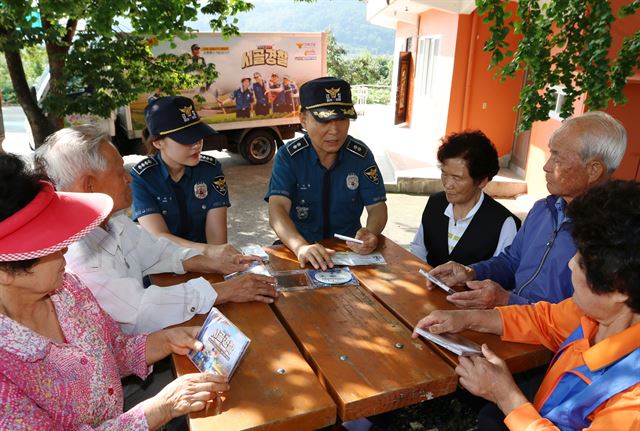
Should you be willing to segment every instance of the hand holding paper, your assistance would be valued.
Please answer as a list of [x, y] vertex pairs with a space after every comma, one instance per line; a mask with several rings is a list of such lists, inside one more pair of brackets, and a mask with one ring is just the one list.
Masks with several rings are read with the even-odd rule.
[[344, 235], [340, 235], [342, 234], [335, 233], [334, 236], [336, 238], [347, 241], [353, 242], [358, 244], [362, 244], [365, 243], [361, 240], [351, 237]]

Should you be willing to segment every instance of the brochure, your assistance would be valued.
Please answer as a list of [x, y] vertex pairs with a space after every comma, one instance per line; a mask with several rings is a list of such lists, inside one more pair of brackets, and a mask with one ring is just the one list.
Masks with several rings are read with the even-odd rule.
[[257, 256], [261, 258], [263, 262], [269, 262], [269, 256], [262, 247], [256, 244], [251, 244], [246, 246], [240, 247], [240, 251], [245, 255], [252, 255]]
[[475, 356], [477, 355], [482, 356], [482, 350], [480, 345], [464, 337], [457, 334], [446, 333], [440, 334], [434, 334], [419, 328], [415, 331], [420, 335], [432, 342], [439, 345], [444, 348], [459, 356]]
[[336, 252], [332, 259], [334, 265], [345, 266], [354, 266], [377, 265], [382, 265], [387, 263], [380, 252], [374, 252], [367, 255], [363, 255], [350, 251], [344, 252]]
[[244, 274], [251, 273], [265, 275], [270, 276], [271, 274], [268, 268], [263, 264], [255, 261], [250, 263], [248, 269], [231, 273], [224, 276], [224, 280], [228, 280]]
[[217, 308], [213, 307], [197, 336], [197, 337], [204, 345], [203, 350], [197, 351], [191, 350], [187, 355], [201, 372], [210, 372], [221, 375], [226, 376], [230, 379], [239, 364], [247, 349], [251, 340], [220, 312]]

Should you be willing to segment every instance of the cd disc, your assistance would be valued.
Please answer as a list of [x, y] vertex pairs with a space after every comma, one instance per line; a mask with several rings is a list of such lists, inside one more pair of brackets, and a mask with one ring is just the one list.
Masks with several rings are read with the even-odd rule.
[[314, 278], [319, 282], [327, 284], [343, 284], [351, 281], [352, 277], [350, 272], [341, 268], [336, 270], [324, 271], [319, 271], [314, 274]]

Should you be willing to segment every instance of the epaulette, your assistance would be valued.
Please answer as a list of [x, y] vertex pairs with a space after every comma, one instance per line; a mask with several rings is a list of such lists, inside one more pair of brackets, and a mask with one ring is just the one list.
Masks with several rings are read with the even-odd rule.
[[360, 141], [350, 137], [346, 145], [346, 149], [351, 152], [363, 158], [368, 154], [369, 149], [364, 143]]
[[309, 147], [309, 144], [307, 140], [303, 138], [292, 142], [292, 143], [288, 144], [286, 148], [290, 156], [293, 156], [300, 151], [305, 148]]
[[133, 167], [133, 169], [138, 175], [142, 175], [143, 172], [154, 166], [158, 166], [159, 164], [157, 160], [152, 157], [148, 157], [142, 160]]
[[215, 157], [203, 154], [201, 154], [200, 160], [203, 162], [205, 162], [215, 166], [217, 163], [217, 161]]

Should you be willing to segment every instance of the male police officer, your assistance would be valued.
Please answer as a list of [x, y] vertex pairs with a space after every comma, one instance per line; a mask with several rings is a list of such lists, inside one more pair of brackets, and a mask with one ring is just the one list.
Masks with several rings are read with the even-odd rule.
[[254, 110], [256, 115], [269, 115], [269, 105], [266, 93], [266, 84], [259, 72], [255, 72], [253, 76], [254, 78], [254, 82], [251, 88], [252, 88], [255, 100]]
[[[307, 82], [300, 88], [301, 122], [307, 133], [302, 137], [291, 142], [277, 153], [266, 198], [269, 204], [270, 224], [282, 242], [296, 254], [301, 266], [309, 262], [316, 268], [333, 267], [331, 256], [335, 252], [315, 242], [319, 240], [332, 237], [336, 233], [361, 239], [363, 243], [346, 242], [351, 249], [361, 254], [368, 254], [377, 247], [379, 235], [385, 227], [387, 219], [386, 198], [383, 181], [373, 155], [366, 145], [348, 135], [349, 120], [357, 117], [352, 103], [350, 86], [345, 80], [329, 77], [324, 77]], [[364, 206], [368, 214], [366, 227], [361, 227], [360, 218]]]
[[255, 101], [253, 93], [250, 87], [251, 78], [245, 77], [241, 79], [241, 87], [233, 91], [229, 98], [222, 100], [218, 99], [218, 102], [222, 105], [230, 99], [234, 100], [236, 107], [235, 113], [237, 118], [250, 118], [251, 108]]

